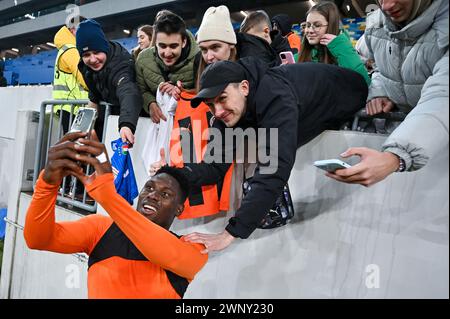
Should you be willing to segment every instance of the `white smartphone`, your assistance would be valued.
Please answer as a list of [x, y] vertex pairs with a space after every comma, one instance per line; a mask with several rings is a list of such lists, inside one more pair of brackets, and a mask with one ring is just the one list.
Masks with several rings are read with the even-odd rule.
[[329, 172], [334, 172], [339, 169], [351, 168], [350, 167], [352, 166], [347, 163], [337, 159], [329, 159], [327, 160], [323, 160], [315, 161], [313, 165], [319, 168]]
[[70, 133], [75, 132], [85, 132], [90, 133], [94, 126], [95, 121], [97, 117], [97, 110], [93, 108], [85, 107], [83, 108], [79, 108], [78, 112], [71, 126]]
[[293, 53], [290, 51], [283, 51], [285, 52], [281, 52], [279, 55], [282, 62], [282, 64], [295, 64], [295, 61]]

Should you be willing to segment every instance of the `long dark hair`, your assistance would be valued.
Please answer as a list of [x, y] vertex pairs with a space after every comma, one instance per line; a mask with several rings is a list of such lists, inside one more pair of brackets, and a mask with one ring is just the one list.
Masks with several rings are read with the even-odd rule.
[[[327, 33], [330, 34], [338, 35], [340, 31], [339, 27], [340, 25], [340, 17], [339, 10], [334, 2], [325, 1], [312, 7], [307, 13], [308, 16], [312, 12], [316, 12], [323, 16], [327, 21], [328, 24], [327, 29]], [[311, 52], [314, 47], [307, 41], [306, 34], [303, 37], [303, 38], [301, 51], [299, 55], [299, 62], [311, 62]], [[317, 48], [323, 54], [320, 54], [320, 62], [328, 64], [336, 64], [337, 62], [333, 55], [331, 53], [326, 46], [319, 44], [318, 43]]]
[[[150, 47], [151, 47], [153, 34], [153, 27], [150, 25], [144, 25], [140, 27], [139, 26], [138, 31], [144, 32], [149, 38], [150, 43]], [[137, 57], [142, 50], [139, 45], [133, 49], [133, 56], [136, 61]]]

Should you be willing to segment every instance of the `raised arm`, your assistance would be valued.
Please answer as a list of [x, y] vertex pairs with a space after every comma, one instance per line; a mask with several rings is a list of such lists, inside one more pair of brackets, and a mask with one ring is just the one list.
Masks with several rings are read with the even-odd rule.
[[57, 144], [51, 148], [49, 152], [48, 163], [44, 171], [42, 171], [36, 185], [33, 197], [27, 213], [24, 230], [24, 238], [29, 248], [33, 249], [46, 250], [61, 253], [69, 253], [84, 252], [89, 254], [96, 242], [111, 223], [110, 219], [104, 216], [96, 215], [91, 215], [80, 219], [76, 221], [64, 222], [55, 222], [55, 204], [59, 185], [63, 177], [68, 175], [72, 172], [81, 172], [81, 168], [67, 158], [75, 158], [72, 139], [83, 136], [83, 133], [75, 133], [67, 135]]
[[406, 163], [406, 170], [414, 171], [419, 169], [426, 165], [429, 159], [434, 157], [441, 152], [449, 142], [449, 53], [447, 49], [446, 54], [437, 62], [433, 70], [433, 74], [425, 81], [419, 101], [415, 108], [410, 112], [406, 118], [387, 139], [381, 148], [385, 152], [391, 152], [404, 159]]
[[348, 37], [345, 33], [341, 33], [341, 34], [334, 38], [329, 42], [328, 41], [327, 46], [330, 51], [337, 60], [339, 66], [345, 68], [352, 70], [360, 74], [364, 79], [369, 86], [371, 81], [366, 68], [363, 62], [356, 51], [353, 47]]
[[120, 105], [119, 128], [124, 126], [129, 127], [134, 134], [137, 124], [137, 123], [142, 106], [142, 97], [135, 80], [135, 72], [133, 63], [131, 58], [128, 60], [121, 61], [110, 75], [111, 81], [116, 88], [116, 95]]

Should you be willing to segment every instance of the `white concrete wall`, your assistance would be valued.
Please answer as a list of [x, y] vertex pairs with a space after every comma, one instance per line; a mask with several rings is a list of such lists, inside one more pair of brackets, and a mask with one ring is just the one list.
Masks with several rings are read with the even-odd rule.
[[19, 111], [39, 111], [41, 102], [44, 100], [51, 99], [52, 94], [52, 90], [51, 86], [22, 86], [18, 87], [10, 87], [0, 88], [0, 207], [8, 202], [9, 192], [9, 184], [12, 178], [12, 172], [11, 165], [19, 160], [16, 153], [14, 151], [15, 145], [16, 131], [17, 115]]
[[[205, 267], [189, 287], [186, 298], [449, 298], [449, 252], [448, 147], [444, 149], [441, 157], [431, 161], [427, 167], [415, 173], [395, 174], [388, 179], [370, 188], [342, 184], [326, 178], [322, 172], [311, 165], [314, 160], [334, 158], [349, 146], [378, 146], [384, 141], [382, 137], [350, 132], [326, 132], [297, 152], [296, 164], [289, 181], [297, 214], [289, 225], [273, 230], [256, 230], [248, 240], [237, 240], [224, 252], [213, 254]], [[173, 228], [174, 232], [184, 233], [194, 231], [221, 232], [226, 224], [228, 216], [214, 220], [192, 221], [178, 221]]]
[[49, 86], [20, 86], [0, 88], [0, 115], [1, 113], [0, 122], [0, 138], [7, 138], [14, 139], [16, 130], [17, 114], [18, 111], [39, 111], [42, 101], [52, 99], [52, 86], [48, 85]]
[[14, 140], [0, 137], [0, 208], [7, 207], [7, 201], [9, 193], [9, 188], [8, 186], [10, 174], [10, 167], [11, 163], [10, 158], [12, 157], [11, 153], [13, 146]]
[[[21, 191], [28, 191], [32, 190], [32, 182], [26, 181], [25, 176], [27, 170], [33, 167], [36, 141], [37, 123], [32, 121], [33, 112], [27, 111], [19, 111], [17, 114], [17, 123], [14, 140], [9, 154], [13, 155], [13, 159], [7, 164], [7, 170], [8, 179], [7, 184], [8, 190], [7, 215], [7, 219], [18, 224], [19, 201]], [[15, 227], [8, 225], [6, 229], [4, 248], [3, 252], [2, 273], [0, 284], [0, 297], [4, 297], [9, 295], [11, 274], [14, 266], [13, 262], [16, 245], [17, 232]]]
[[[449, 298], [448, 157], [448, 147], [443, 151], [442, 156], [431, 161], [427, 167], [415, 173], [395, 174], [388, 179], [370, 188], [346, 185], [330, 180], [311, 164], [315, 160], [335, 157], [349, 146], [362, 146], [379, 147], [384, 137], [354, 132], [326, 132], [298, 151], [296, 163], [289, 182], [296, 207], [296, 216], [289, 225], [272, 230], [256, 230], [248, 240], [237, 240], [225, 251], [212, 254], [208, 263], [191, 284], [185, 298]], [[84, 283], [86, 266], [74, 257], [28, 250], [24, 247], [23, 236], [19, 229], [15, 246], [14, 261], [10, 271], [11, 279], [10, 293], [2, 298], [84, 298], [86, 294]], [[175, 221], [172, 230], [180, 234], [196, 231], [214, 233], [222, 231], [232, 213], [193, 220]], [[140, 188], [147, 178], [140, 158], [139, 145], [131, 152]], [[22, 224], [30, 196], [21, 195], [17, 221]], [[66, 281], [73, 279], [73, 269], [80, 269], [80, 289], [67, 288]], [[117, 117], [111, 117], [106, 140], [117, 139]], [[144, 139], [148, 119], [140, 119], [137, 135], [138, 141]], [[69, 212], [58, 210], [57, 217], [63, 220], [79, 218]]]
[[[39, 111], [42, 100], [51, 99], [51, 86], [28, 86], [24, 87], [12, 87], [0, 88], [0, 207], [8, 207], [8, 213], [7, 218], [15, 222], [17, 219], [20, 192], [23, 190], [31, 190], [31, 182], [24, 182], [25, 178], [26, 169], [33, 169], [34, 157], [34, 150], [36, 142], [37, 124], [31, 121], [32, 115], [32, 111]], [[16, 232], [14, 227], [7, 226], [6, 231], [2, 267], [2, 276], [0, 282], [0, 298], [6, 298], [9, 294], [10, 282], [10, 276], [13, 266], [12, 262], [15, 249]]]
[[[16, 298], [20, 299], [27, 298], [47, 298], [56, 299], [63, 298], [67, 299], [87, 297], [87, 263], [82, 261], [74, 255], [68, 255], [36, 250], [31, 250], [26, 246], [22, 230], [16, 230], [17, 232], [14, 254], [14, 264], [11, 273], [11, 286], [9, 298]], [[18, 220], [18, 225], [24, 225], [27, 210], [32, 196], [22, 193], [20, 197]], [[57, 206], [56, 217], [56, 221], [68, 221], [80, 219], [80, 215]]]

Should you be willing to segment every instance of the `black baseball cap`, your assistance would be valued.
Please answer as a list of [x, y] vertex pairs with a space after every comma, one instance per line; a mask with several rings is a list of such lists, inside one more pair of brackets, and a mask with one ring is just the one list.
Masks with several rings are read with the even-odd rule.
[[235, 62], [229, 61], [218, 61], [207, 66], [200, 78], [200, 90], [196, 96], [191, 99], [191, 107], [195, 108], [202, 102], [207, 99], [215, 98], [224, 91], [225, 88], [231, 83], [239, 83], [247, 78], [244, 67]]

